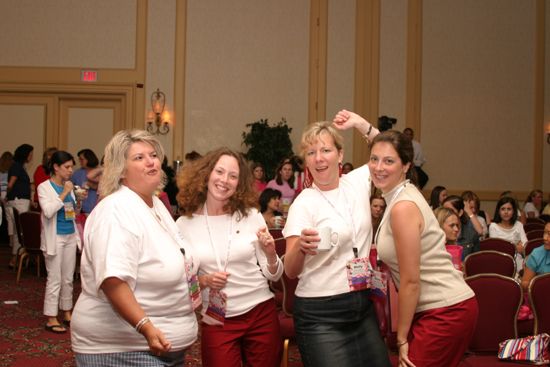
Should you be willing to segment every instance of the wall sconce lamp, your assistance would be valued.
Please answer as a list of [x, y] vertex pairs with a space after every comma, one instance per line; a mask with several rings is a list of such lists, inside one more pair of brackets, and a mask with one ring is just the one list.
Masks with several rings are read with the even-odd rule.
[[546, 140], [549, 145], [550, 143], [550, 120], [548, 123], [547, 121], [545, 128]]
[[165, 94], [158, 89], [152, 93], [151, 97], [152, 115], [150, 114], [148, 118], [151, 119], [147, 123], [147, 128], [146, 128], [148, 132], [157, 135], [164, 135], [168, 133], [170, 129], [169, 126], [169, 122], [165, 120], [162, 115], [165, 107]]

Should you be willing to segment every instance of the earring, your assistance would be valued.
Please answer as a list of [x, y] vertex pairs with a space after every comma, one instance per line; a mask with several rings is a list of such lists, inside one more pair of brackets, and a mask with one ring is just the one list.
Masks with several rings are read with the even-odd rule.
[[341, 162], [339, 162], [339, 177], [341, 177], [343, 173], [343, 166]]

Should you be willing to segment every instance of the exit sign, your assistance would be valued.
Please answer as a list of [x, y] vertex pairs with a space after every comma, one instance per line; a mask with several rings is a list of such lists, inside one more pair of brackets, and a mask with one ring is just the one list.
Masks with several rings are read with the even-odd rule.
[[84, 82], [97, 82], [97, 71], [93, 70], [81, 70], [81, 81]]

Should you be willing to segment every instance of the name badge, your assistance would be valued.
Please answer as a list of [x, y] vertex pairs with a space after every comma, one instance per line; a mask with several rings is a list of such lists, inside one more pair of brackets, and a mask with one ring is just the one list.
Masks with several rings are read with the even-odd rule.
[[202, 305], [202, 300], [201, 291], [198, 279], [198, 275], [193, 273], [193, 265], [192, 261], [186, 261], [186, 273], [187, 277], [189, 294], [192, 305], [194, 311]]
[[65, 216], [65, 220], [74, 220], [76, 216], [74, 206], [72, 202], [64, 202], [64, 208]]
[[346, 267], [348, 279], [348, 283], [351, 291], [357, 291], [367, 289], [369, 285], [369, 281], [370, 275], [368, 267], [368, 258], [354, 258], [353, 260], [349, 261]]
[[386, 273], [376, 270], [370, 270], [371, 274], [369, 287], [373, 292], [375, 294], [381, 296], [386, 296], [387, 292], [388, 282]]
[[223, 326], [225, 320], [227, 301], [227, 297], [226, 293], [220, 290], [214, 290], [210, 289], [209, 294], [209, 300], [207, 309], [203, 315], [202, 321], [210, 325], [216, 325]]

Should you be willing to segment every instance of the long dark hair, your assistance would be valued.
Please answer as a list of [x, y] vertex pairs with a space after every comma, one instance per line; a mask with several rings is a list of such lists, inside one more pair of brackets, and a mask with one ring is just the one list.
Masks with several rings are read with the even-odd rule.
[[447, 189], [443, 186], [436, 186], [432, 189], [430, 197], [430, 206], [433, 210], [434, 209], [438, 208], [442, 203], [439, 202], [439, 197], [442, 191], [446, 190]]
[[[275, 176], [275, 180], [278, 185], [283, 185], [284, 183], [282, 178], [281, 171], [284, 166], [288, 164], [292, 167], [294, 173], [294, 167], [290, 159], [288, 158], [281, 161], [281, 162], [276, 169]], [[291, 175], [291, 176], [288, 181], [289, 186], [293, 189], [294, 183], [294, 175]]]
[[381, 133], [374, 138], [372, 142], [371, 149], [375, 144], [383, 142], [391, 144], [397, 153], [403, 165], [410, 163], [410, 166], [406, 174], [406, 178], [410, 180], [417, 187], [417, 176], [415, 171], [413, 162], [414, 154], [413, 146], [411, 140], [404, 134], [398, 131], [392, 130], [388, 130]]

